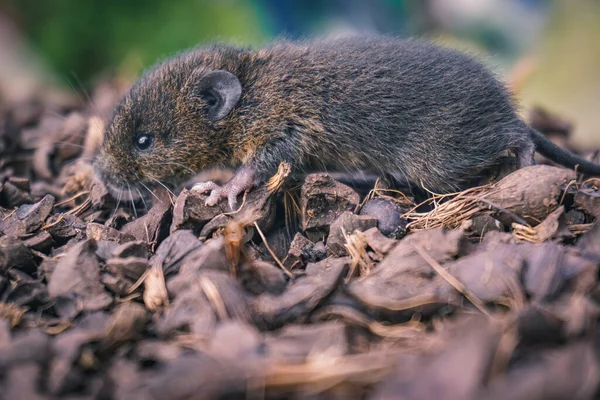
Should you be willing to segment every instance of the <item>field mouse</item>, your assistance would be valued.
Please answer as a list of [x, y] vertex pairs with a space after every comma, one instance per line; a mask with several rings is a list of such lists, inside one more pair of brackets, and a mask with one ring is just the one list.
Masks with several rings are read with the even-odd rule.
[[502, 83], [480, 63], [463, 53], [420, 40], [370, 36], [299, 42], [278, 42], [259, 50], [217, 45], [190, 50], [160, 63], [145, 73], [116, 107], [95, 164], [96, 173], [114, 191], [146, 184], [175, 184], [194, 173], [209, 167], [235, 167], [237, 171], [231, 180], [221, 187], [212, 182], [197, 184], [194, 189], [210, 193], [206, 201], [211, 206], [226, 196], [232, 209], [239, 195], [274, 174], [281, 161], [288, 161], [295, 171], [368, 171], [410, 183], [436, 193], [448, 193], [468, 188], [483, 171], [494, 166], [506, 152], [515, 154], [519, 167], [532, 165], [535, 150], [557, 163], [590, 175], [600, 175], [600, 167], [556, 146], [518, 117], [514, 102]]

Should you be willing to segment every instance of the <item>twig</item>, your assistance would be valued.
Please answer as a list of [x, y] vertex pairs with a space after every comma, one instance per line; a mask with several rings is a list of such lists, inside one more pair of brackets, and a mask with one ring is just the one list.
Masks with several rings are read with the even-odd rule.
[[56, 225], [64, 220], [64, 214], [60, 214], [56, 221], [55, 221], [52, 223], [45, 225], [44, 225], [39, 229], [45, 230], [50, 228]]
[[202, 277], [199, 279], [199, 283], [206, 296], [208, 300], [214, 308], [216, 313], [220, 320], [225, 320], [229, 318], [228, 312], [224, 302], [217, 288], [214, 284], [208, 277]]
[[137, 281], [131, 286], [127, 289], [127, 293], [133, 293], [136, 289], [140, 287], [142, 283], [144, 283], [145, 280], [150, 271], [150, 268], [147, 268]]
[[351, 266], [350, 266], [346, 281], [353, 277], [357, 267], [360, 267], [359, 275], [366, 275], [370, 270], [369, 261], [365, 251], [367, 245], [364, 239], [358, 231], [354, 234], [348, 235], [342, 227], [342, 234], [345, 240], [345, 246], [352, 260]]
[[407, 337], [407, 333], [416, 332], [424, 332], [426, 329], [425, 325], [417, 321], [413, 320], [400, 324], [394, 325], [387, 325], [372, 319], [350, 307], [342, 306], [326, 306], [321, 309], [315, 315], [315, 319], [324, 320], [334, 317], [341, 317], [345, 322], [366, 328], [372, 333], [381, 337], [394, 338], [403, 338]]
[[373, 194], [375, 194], [381, 197], [385, 197], [393, 200], [400, 203], [404, 204], [399, 199], [391, 197], [392, 196], [383, 196], [378, 192], [388, 192], [395, 193], [401, 195], [404, 199], [406, 203], [411, 204], [412, 202], [407, 196], [406, 194], [405, 194], [401, 191], [393, 189], [377, 188], [373, 188], [375, 189], [372, 189]]
[[82, 191], [78, 193], [69, 198], [58, 203], [54, 205], [55, 208], [61, 206], [78, 198], [82, 196], [90, 193], [90, 191]]
[[13, 209], [10, 213], [3, 217], [3, 220], [5, 220], [10, 217], [17, 212], [18, 208]]
[[574, 184], [577, 186], [577, 181], [575, 180], [571, 180], [568, 184], [563, 191], [559, 205], [562, 205], [567, 194], [569, 188]]
[[287, 276], [293, 279], [294, 275], [283, 265], [276, 255], [269, 246], [265, 236], [264, 235], [260, 229], [256, 221], [255, 220], [254, 225], [264, 244], [267, 250], [274, 259], [281, 269], [285, 272]]
[[414, 247], [419, 254], [439, 275], [458, 291], [464, 295], [470, 302], [484, 314], [492, 319], [492, 315], [488, 313], [483, 302], [475, 296], [473, 292], [449, 273], [418, 244], [413, 244]]
[[[462, 196], [466, 199], [470, 199], [486, 204], [489, 208], [494, 210], [499, 216], [503, 214], [507, 216], [514, 222], [518, 223], [522, 225], [528, 225], [528, 223], [522, 218], [516, 214], [509, 210], [501, 207], [486, 199], [481, 197], [469, 196]], [[499, 221], [503, 223], [503, 221]], [[510, 224], [505, 224], [508, 225]]]
[[66, 212], [66, 214], [74, 215], [77, 216], [87, 208], [92, 203], [90, 198], [87, 198], [83, 203], [76, 207]]

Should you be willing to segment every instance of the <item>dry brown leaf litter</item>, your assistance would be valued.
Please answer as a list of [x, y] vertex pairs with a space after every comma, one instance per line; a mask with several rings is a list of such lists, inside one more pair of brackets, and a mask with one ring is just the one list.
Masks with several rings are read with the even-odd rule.
[[[11, 398], [187, 399], [192, 398], [530, 399], [595, 398], [599, 393], [598, 343], [600, 238], [600, 193], [597, 180], [578, 177], [572, 171], [543, 164], [503, 175], [490, 183], [453, 195], [436, 195], [416, 206], [409, 191], [378, 187], [362, 194], [322, 173], [294, 183], [285, 164], [266, 186], [247, 193], [233, 213], [223, 204], [205, 208], [203, 195], [184, 189], [175, 199], [163, 188], [132, 205], [118, 204], [94, 178], [89, 160], [102, 137], [103, 122], [89, 105], [56, 110], [53, 104], [41, 104], [29, 119], [15, 118], [29, 104], [1, 104], [0, 267], [0, 393]], [[531, 118], [535, 126], [566, 146], [571, 126], [539, 110]], [[91, 97], [95, 103], [114, 104], [118, 96], [105, 81]]]

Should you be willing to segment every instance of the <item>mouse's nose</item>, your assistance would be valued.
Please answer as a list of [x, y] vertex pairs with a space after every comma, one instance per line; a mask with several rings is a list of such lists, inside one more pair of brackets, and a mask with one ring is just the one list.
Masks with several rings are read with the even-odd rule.
[[106, 163], [103, 157], [97, 156], [93, 158], [92, 164], [93, 170], [96, 176], [99, 178], [103, 181], [105, 180], [107, 176], [106, 167]]
[[118, 183], [121, 181], [117, 177], [115, 172], [105, 156], [100, 154], [93, 159], [92, 165], [94, 173], [98, 179], [102, 181], [106, 186], [112, 185], [113, 186], [122, 186]]

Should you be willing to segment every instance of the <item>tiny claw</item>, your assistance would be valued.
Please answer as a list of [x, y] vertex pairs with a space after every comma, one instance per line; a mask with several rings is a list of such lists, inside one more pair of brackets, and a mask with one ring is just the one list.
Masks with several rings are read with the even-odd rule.
[[216, 205], [219, 201], [221, 197], [227, 197], [226, 187], [221, 187], [215, 183], [211, 181], [205, 182], [196, 184], [190, 189], [198, 192], [203, 194], [211, 192], [205, 201], [205, 205], [211, 207]]
[[206, 206], [215, 206], [219, 201], [221, 197], [225, 197], [223, 188], [219, 187], [218, 187], [214, 189], [213, 188], [210, 194], [206, 200], [205, 203]]
[[228, 199], [228, 203], [231, 211], [233, 211], [237, 209], [237, 195], [232, 192], [230, 193], [229, 193], [227, 197]]
[[192, 190], [197, 191], [201, 193], [206, 193], [220, 188], [217, 184], [212, 181], [206, 181], [208, 182], [203, 182], [195, 184], [191, 189]]

